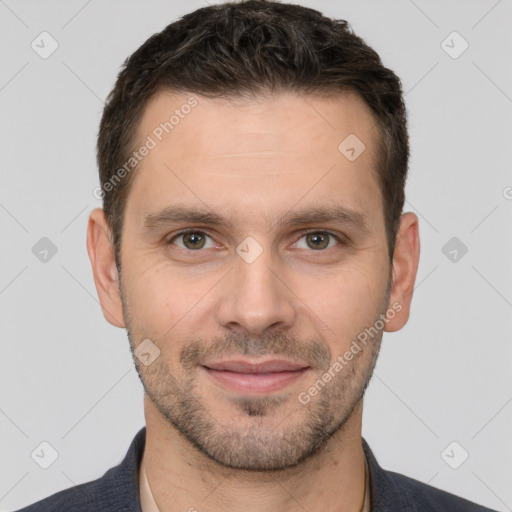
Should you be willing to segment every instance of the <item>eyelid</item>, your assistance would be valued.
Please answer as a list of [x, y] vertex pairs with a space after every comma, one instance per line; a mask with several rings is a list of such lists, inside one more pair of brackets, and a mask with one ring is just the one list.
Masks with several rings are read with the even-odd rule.
[[[166, 245], [173, 245], [173, 241], [177, 238], [184, 235], [191, 233], [199, 233], [207, 236], [212, 239], [216, 243], [217, 243], [212, 235], [207, 231], [203, 228], [186, 228], [174, 234], [169, 238], [166, 239], [165, 242]], [[183, 250], [190, 252], [200, 252], [200, 250], [195, 251], [187, 249], [183, 249], [180, 247], [177, 248]]]
[[297, 233], [301, 235], [301, 237], [307, 234], [312, 233], [328, 234], [341, 241], [342, 241], [341, 235], [327, 229], [317, 228], [307, 228], [303, 230], [299, 230]]
[[[301, 230], [297, 233], [300, 235], [296, 242], [292, 245], [296, 245], [302, 238], [308, 234], [312, 233], [316, 233], [330, 236], [335, 239], [339, 243], [336, 245], [342, 245], [346, 243], [342, 237], [331, 231], [326, 229], [310, 228], [312, 229]], [[318, 252], [316, 253], [326, 252], [326, 250], [321, 250], [315, 251], [311, 249], [312, 252]]]
[[[345, 244], [348, 242], [344, 239], [344, 235], [341, 236], [331, 231], [326, 229], [316, 228], [306, 228], [308, 229], [299, 230], [294, 234], [300, 235], [293, 245], [295, 245], [300, 239], [306, 235], [311, 233], [315, 233], [326, 234], [336, 239], [339, 244]], [[166, 241], [166, 245], [171, 245], [174, 240], [180, 236], [191, 233], [200, 233], [205, 235], [209, 237], [214, 241], [215, 241], [214, 237], [204, 228], [186, 228], [176, 233], [170, 238]], [[179, 247], [177, 248], [190, 252], [202, 252], [201, 249], [195, 250], [183, 249]], [[317, 252], [326, 252], [324, 251], [314, 251]]]

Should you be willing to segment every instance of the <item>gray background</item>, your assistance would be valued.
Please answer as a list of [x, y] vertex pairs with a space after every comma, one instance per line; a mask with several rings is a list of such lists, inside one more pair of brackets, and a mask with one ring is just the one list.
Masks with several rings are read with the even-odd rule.
[[[382, 351], [365, 403], [363, 434], [383, 466], [501, 511], [512, 510], [511, 366], [512, 260], [512, 98], [511, 33], [512, 8], [511, 1], [305, 1], [299, 3], [317, 8], [334, 17], [346, 19], [402, 79], [409, 113], [412, 154], [405, 210], [419, 214], [422, 249], [410, 321], [400, 332], [384, 335]], [[91, 193], [98, 184], [94, 147], [103, 102], [124, 59], [148, 37], [184, 13], [206, 4], [201, 1], [0, 1], [0, 50], [1, 159], [0, 218], [2, 236], [0, 286], [1, 330], [0, 391], [0, 509], [13, 510], [65, 488], [97, 478], [121, 461], [135, 433], [143, 426], [142, 388], [132, 363], [126, 332], [105, 322], [98, 304], [85, 244], [88, 211], [101, 204]], [[54, 464], [44, 471], [32, 460], [31, 453], [45, 440], [60, 454]], [[30, 46], [43, 30], [49, 32], [60, 47], [44, 60]], [[440, 453], [455, 440], [470, 456], [457, 470], [450, 467]], [[441, 43], [455, 30], [469, 43], [469, 48], [456, 59], [447, 54]], [[59, 251], [44, 264], [31, 251], [32, 247], [43, 237], [48, 237]], [[469, 249], [452, 262], [443, 252], [443, 246], [455, 236]], [[448, 39], [452, 54], [462, 49], [462, 39]], [[450, 453], [452, 465], [460, 456], [460, 447]]]

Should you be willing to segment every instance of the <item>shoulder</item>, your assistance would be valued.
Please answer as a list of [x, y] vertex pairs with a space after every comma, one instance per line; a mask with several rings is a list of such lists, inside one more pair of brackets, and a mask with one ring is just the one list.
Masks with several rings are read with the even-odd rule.
[[100, 479], [69, 488], [58, 492], [42, 500], [32, 504], [17, 511], [18, 512], [60, 512], [66, 510], [72, 510], [75, 512], [84, 512], [92, 510], [91, 507], [99, 505], [97, 498], [100, 491], [100, 483], [102, 479]]
[[145, 444], [146, 430], [144, 426], [136, 435], [132, 442], [124, 459], [119, 465], [107, 470], [101, 478], [60, 491], [42, 500], [25, 507], [15, 512], [66, 512], [71, 510], [75, 512], [88, 512], [100, 510], [114, 512], [124, 512], [128, 510], [135, 512], [140, 512], [138, 477], [138, 471]]
[[393, 482], [397, 493], [408, 502], [408, 505], [414, 504], [421, 510], [425, 512], [429, 511], [458, 512], [495, 512], [490, 509], [450, 493], [421, 482], [401, 474], [390, 471], [386, 471], [387, 475]]
[[401, 474], [382, 468], [379, 464], [367, 441], [363, 437], [362, 441], [363, 447], [368, 464], [370, 481], [370, 502], [372, 511], [379, 512], [497, 512], [455, 495]]

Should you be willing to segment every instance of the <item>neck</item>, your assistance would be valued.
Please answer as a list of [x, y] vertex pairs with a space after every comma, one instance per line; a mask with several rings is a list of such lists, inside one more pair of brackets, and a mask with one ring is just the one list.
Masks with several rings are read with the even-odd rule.
[[162, 417], [149, 398], [145, 396], [146, 438], [144, 462], [148, 482], [160, 512], [172, 512], [178, 510], [220, 512], [270, 512], [276, 510], [318, 512], [328, 510], [336, 510], [340, 512], [360, 512], [363, 503], [365, 479], [365, 463], [361, 437], [362, 399], [358, 404], [344, 426], [315, 454], [293, 468], [276, 471], [244, 471], [225, 467], [200, 452]]

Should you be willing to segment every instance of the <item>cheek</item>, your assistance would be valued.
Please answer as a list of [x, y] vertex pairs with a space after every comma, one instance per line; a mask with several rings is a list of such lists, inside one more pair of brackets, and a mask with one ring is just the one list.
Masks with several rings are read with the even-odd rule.
[[182, 277], [174, 270], [170, 268], [167, 262], [147, 257], [132, 261], [126, 268], [126, 293], [133, 330], [141, 335], [159, 340], [162, 346], [173, 346], [185, 333], [189, 334], [197, 331], [198, 326], [197, 317], [204, 309], [209, 302], [208, 292], [212, 289], [219, 278], [215, 275], [202, 279]]
[[304, 291], [310, 299], [309, 306], [328, 327], [335, 333], [337, 338], [347, 341], [351, 337], [372, 323], [377, 315], [381, 313], [385, 296], [387, 280], [385, 276], [386, 270], [370, 269], [366, 266], [352, 265], [311, 284], [308, 292]]
[[127, 303], [126, 306], [129, 310], [134, 329], [142, 329], [148, 334], [156, 336], [157, 332], [165, 332], [166, 328], [175, 323], [174, 318], [179, 314], [180, 302], [180, 293], [176, 292], [174, 284], [169, 276], [165, 277], [165, 266], [149, 258], [143, 259], [133, 258], [129, 261], [123, 262], [122, 275], [123, 288]]

